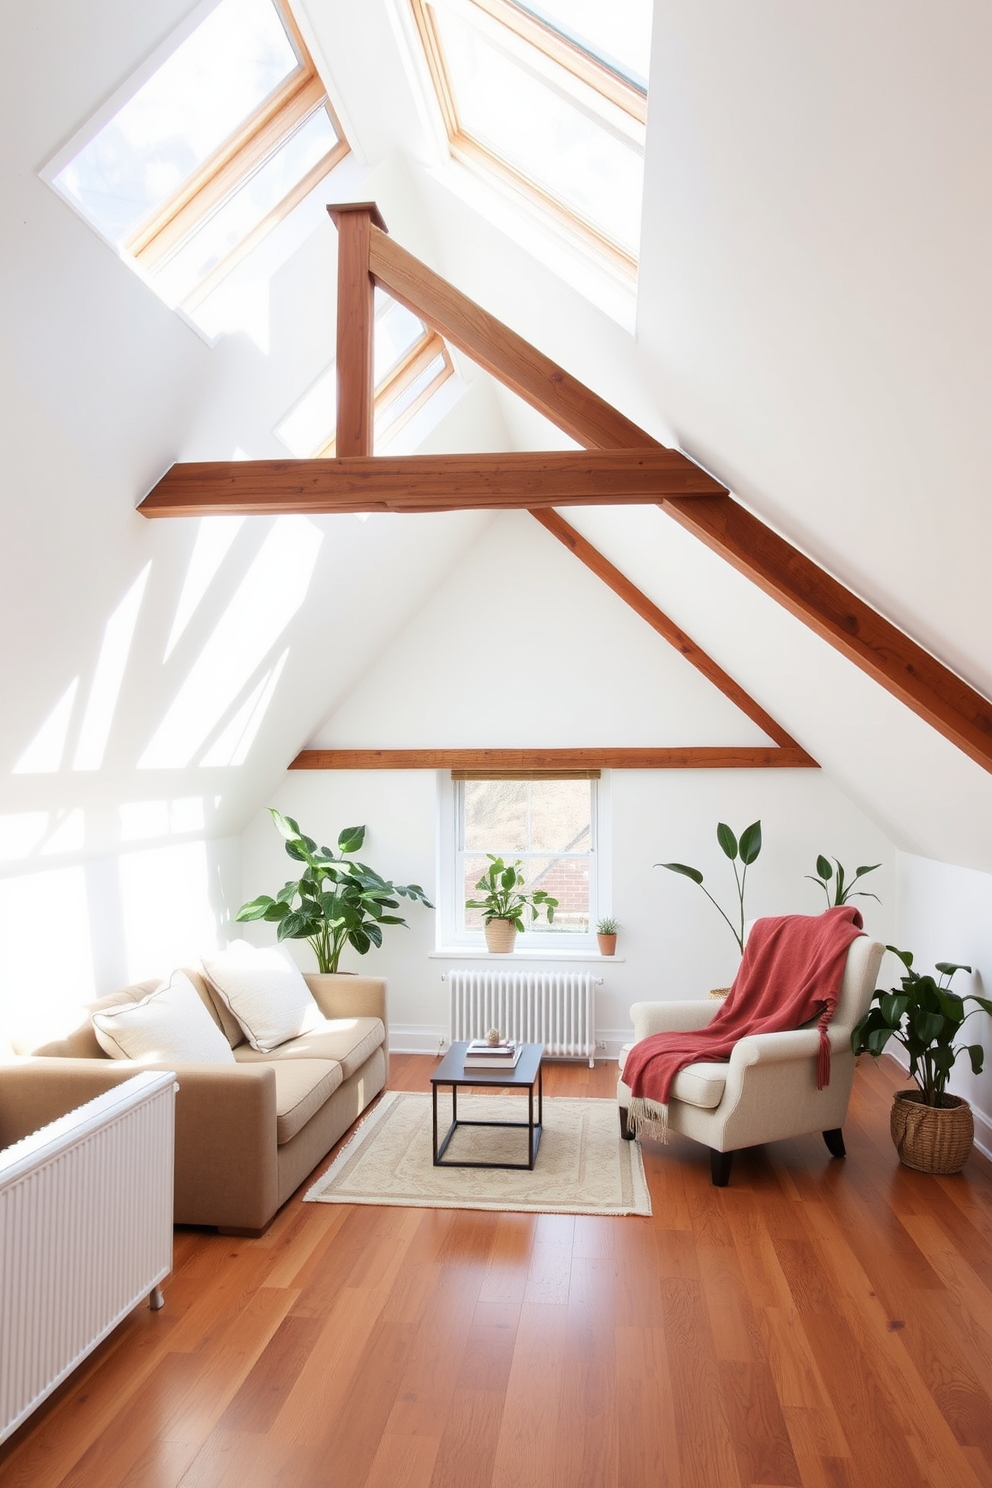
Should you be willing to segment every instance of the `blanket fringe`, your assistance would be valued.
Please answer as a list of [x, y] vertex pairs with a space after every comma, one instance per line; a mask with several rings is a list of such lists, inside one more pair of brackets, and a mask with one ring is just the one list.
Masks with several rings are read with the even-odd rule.
[[646, 1098], [636, 1097], [631, 1099], [627, 1111], [627, 1129], [636, 1138], [648, 1136], [664, 1144], [668, 1142], [668, 1106]]

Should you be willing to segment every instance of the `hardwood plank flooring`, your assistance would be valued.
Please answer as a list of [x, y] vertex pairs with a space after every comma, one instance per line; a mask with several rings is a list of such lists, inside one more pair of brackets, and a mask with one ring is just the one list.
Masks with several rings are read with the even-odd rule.
[[[650, 1219], [305, 1205], [295, 1196], [258, 1241], [179, 1228], [162, 1312], [139, 1308], [0, 1451], [0, 1488], [641, 1488], [992, 1488], [992, 1166], [976, 1152], [958, 1178], [928, 1178], [899, 1166], [887, 1134], [888, 1105], [904, 1073], [887, 1060], [859, 1067], [845, 1136], [849, 1158], [834, 1162], [817, 1136], [739, 1154], [728, 1189], [711, 1187], [707, 1152], [682, 1138], [643, 1147], [654, 1212]], [[549, 1065], [545, 1092], [614, 1099], [615, 1066]], [[433, 1061], [427, 1056], [393, 1056], [391, 1086], [426, 1091]]]

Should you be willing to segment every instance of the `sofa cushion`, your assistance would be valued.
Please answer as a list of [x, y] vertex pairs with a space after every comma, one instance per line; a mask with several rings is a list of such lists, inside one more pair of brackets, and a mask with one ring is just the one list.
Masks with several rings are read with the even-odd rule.
[[211, 1017], [224, 1034], [232, 1048], [243, 1042], [245, 1035], [241, 1025], [231, 1012], [218, 989], [210, 980], [201, 966], [187, 966], [182, 968], [194, 987]]
[[229, 1010], [240, 1024], [252, 1048], [266, 1054], [286, 1041], [306, 1032], [320, 1021], [320, 1012], [301, 973], [286, 950], [281, 946], [258, 948], [244, 941], [234, 941], [224, 951], [203, 958], [204, 969]]
[[234, 1057], [226, 1038], [211, 1018], [188, 977], [177, 969], [166, 982], [137, 1002], [127, 1002], [92, 1013], [95, 1035], [102, 1048], [114, 1059], [127, 1059], [141, 1062], [234, 1063]]
[[243, 1044], [235, 1050], [235, 1058], [240, 1062], [310, 1059], [333, 1060], [341, 1065], [344, 1078], [349, 1078], [384, 1041], [384, 1028], [380, 1018], [364, 1017], [320, 1021], [312, 1031], [288, 1041], [266, 1055], [260, 1053]]
[[[708, 1062], [700, 1061], [685, 1067], [677, 1073], [671, 1088], [671, 1097], [702, 1109], [714, 1109], [720, 1104], [725, 1090], [728, 1067], [727, 1062]], [[621, 1080], [626, 1059], [633, 1045], [627, 1045], [621, 1051], [619, 1065]]]
[[343, 1073], [340, 1065], [326, 1060], [312, 1058], [273, 1061], [276, 1083], [276, 1145], [283, 1145], [296, 1135], [342, 1083]]

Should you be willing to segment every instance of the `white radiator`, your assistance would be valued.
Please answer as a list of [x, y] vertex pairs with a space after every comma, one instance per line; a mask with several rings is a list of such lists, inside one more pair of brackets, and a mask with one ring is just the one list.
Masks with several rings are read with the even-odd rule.
[[450, 1036], [452, 1041], [483, 1037], [491, 1027], [496, 1027], [504, 1037], [543, 1044], [546, 1054], [562, 1057], [585, 1057], [594, 1065], [595, 1039], [593, 1001], [593, 978], [589, 973], [458, 971], [450, 971]]
[[0, 1442], [11, 1434], [148, 1292], [153, 1307], [162, 1305], [158, 1285], [172, 1268], [175, 1075], [147, 1072], [126, 1081], [0, 1153]]

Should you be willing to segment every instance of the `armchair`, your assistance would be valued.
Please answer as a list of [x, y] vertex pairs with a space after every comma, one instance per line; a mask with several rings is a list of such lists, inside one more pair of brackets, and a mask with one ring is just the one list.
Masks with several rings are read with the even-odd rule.
[[[789, 1031], [746, 1036], [738, 1041], [728, 1062], [698, 1062], [685, 1067], [675, 1077], [668, 1109], [668, 1127], [710, 1147], [712, 1181], [717, 1187], [728, 1184], [734, 1150], [821, 1130], [831, 1155], [845, 1156], [842, 1130], [852, 1087], [855, 1063], [851, 1040], [853, 1029], [870, 1002], [885, 946], [860, 935], [849, 948], [837, 1005], [828, 1029], [831, 1058], [830, 1083], [818, 1091], [816, 1073], [819, 1034], [815, 1026]], [[660, 1003], [636, 1003], [631, 1008], [635, 1042], [657, 1032], [695, 1030], [707, 1026], [720, 1005], [714, 999]], [[627, 1110], [632, 1094], [623, 1081], [623, 1068], [632, 1043], [621, 1050], [618, 1095], [621, 1133], [628, 1141]]]

